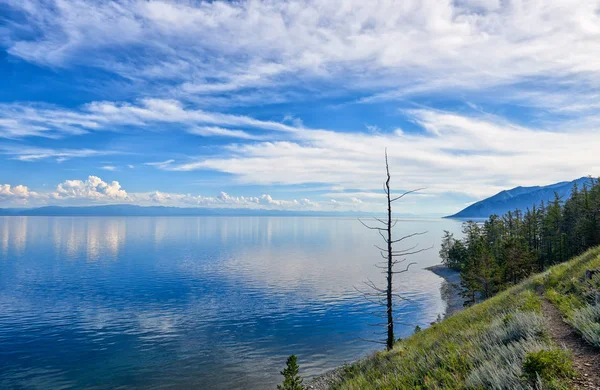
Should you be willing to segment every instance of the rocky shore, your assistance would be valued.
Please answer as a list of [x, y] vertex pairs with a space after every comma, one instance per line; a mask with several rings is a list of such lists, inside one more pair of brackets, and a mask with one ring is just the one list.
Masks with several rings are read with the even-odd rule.
[[307, 389], [312, 390], [326, 390], [330, 388], [334, 384], [340, 381], [343, 371], [343, 367], [339, 367], [327, 372], [313, 379], [307, 383]]
[[446, 302], [447, 306], [445, 316], [449, 316], [464, 309], [464, 299], [461, 295], [461, 290], [460, 286], [461, 282], [460, 273], [449, 268], [442, 264], [424, 268], [434, 273], [444, 279], [441, 288], [441, 293], [442, 299]]

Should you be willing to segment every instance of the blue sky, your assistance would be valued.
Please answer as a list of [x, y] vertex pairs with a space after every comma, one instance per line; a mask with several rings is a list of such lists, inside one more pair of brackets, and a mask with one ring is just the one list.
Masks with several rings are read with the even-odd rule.
[[404, 213], [451, 213], [500, 190], [520, 185], [541, 185], [600, 173], [597, 149], [600, 144], [600, 1], [502, 1], [496, 0], [432, 1], [197, 1], [68, 1], [0, 0], [0, 207], [126, 203], [146, 205], [376, 211], [382, 208], [383, 152], [387, 146], [396, 191], [427, 188], [397, 207]]

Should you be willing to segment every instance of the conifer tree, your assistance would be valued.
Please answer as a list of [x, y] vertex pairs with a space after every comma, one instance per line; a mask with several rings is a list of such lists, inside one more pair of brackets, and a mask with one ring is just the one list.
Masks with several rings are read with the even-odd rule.
[[286, 367], [280, 373], [284, 376], [284, 380], [282, 384], [277, 386], [277, 390], [305, 390], [306, 388], [302, 385], [303, 379], [299, 375], [299, 367], [297, 363], [297, 358], [295, 355], [291, 355], [286, 362]]

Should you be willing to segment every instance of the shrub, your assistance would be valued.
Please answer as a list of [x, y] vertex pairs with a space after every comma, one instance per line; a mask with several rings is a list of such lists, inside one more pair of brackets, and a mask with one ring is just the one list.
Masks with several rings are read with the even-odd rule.
[[575, 311], [572, 316], [571, 325], [579, 331], [585, 340], [596, 347], [600, 347], [600, 306], [588, 305]]
[[299, 367], [297, 363], [297, 359], [295, 355], [291, 355], [287, 360], [285, 369], [280, 372], [284, 376], [284, 380], [282, 385], [278, 385], [277, 388], [279, 390], [305, 390], [305, 388], [302, 384], [303, 380], [299, 375]]
[[526, 355], [523, 364], [523, 375], [531, 381], [535, 381], [539, 377], [545, 381], [552, 381], [556, 378], [566, 378], [574, 376], [574, 371], [572, 367], [572, 361], [570, 355], [565, 351], [561, 349], [552, 349], [550, 350], [542, 350], [535, 352], [531, 352]]

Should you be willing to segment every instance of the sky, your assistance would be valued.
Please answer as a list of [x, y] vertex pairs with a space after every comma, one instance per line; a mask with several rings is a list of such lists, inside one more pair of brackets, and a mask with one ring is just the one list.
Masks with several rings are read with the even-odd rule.
[[381, 211], [383, 207], [384, 154], [387, 147], [394, 193], [424, 188], [396, 205], [397, 211], [416, 214], [451, 214], [476, 201], [515, 186], [544, 185], [600, 173], [600, 1], [574, 0], [532, 1], [491, 0], [267, 1], [174, 1], [0, 0], [0, 207], [31, 207], [57, 205], [123, 204], [337, 211]]

